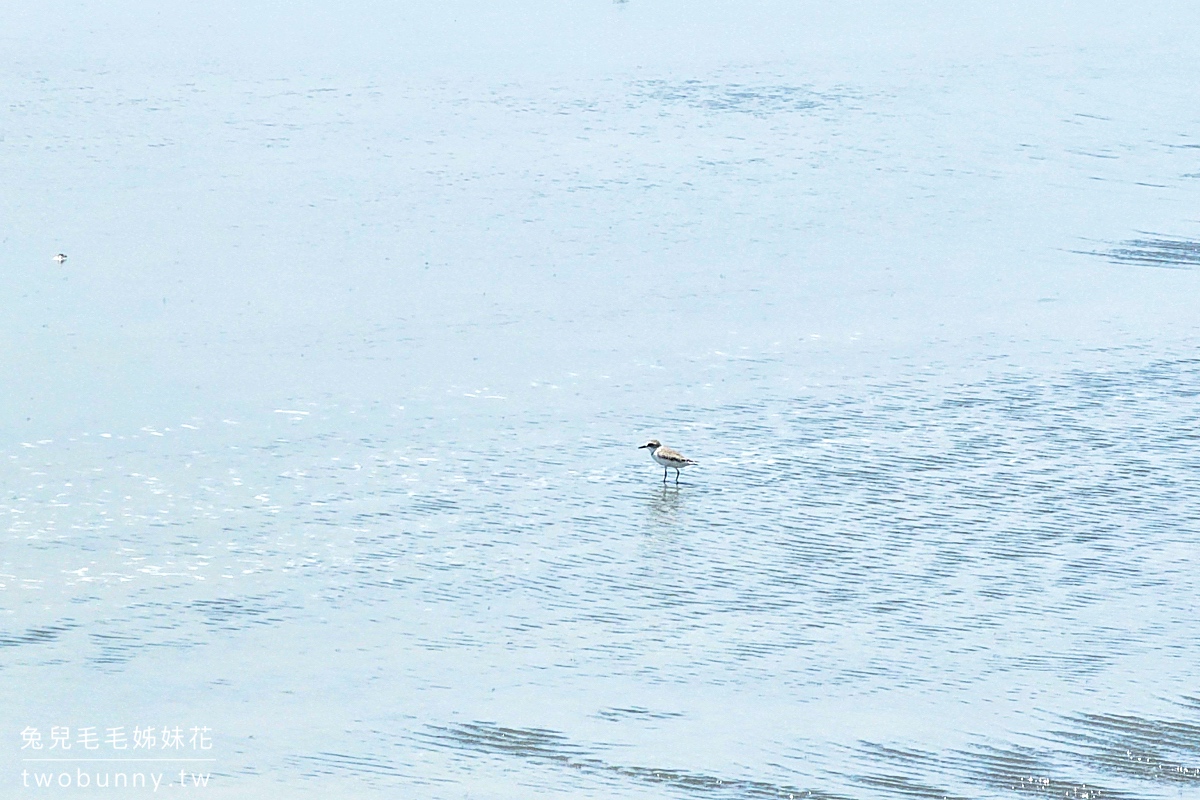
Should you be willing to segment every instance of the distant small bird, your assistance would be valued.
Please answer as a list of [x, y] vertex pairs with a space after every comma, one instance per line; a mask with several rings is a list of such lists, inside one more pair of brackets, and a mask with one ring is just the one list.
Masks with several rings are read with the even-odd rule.
[[664, 484], [667, 480], [668, 469], [674, 468], [677, 474], [675, 483], [679, 483], [680, 469], [699, 463], [691, 459], [685, 457], [678, 452], [661, 444], [658, 440], [653, 439], [637, 449], [650, 449], [650, 455], [655, 462], [664, 467]]
[[62, 253], [59, 253], [52, 257], [52, 260], [60, 264], [61, 264], [67, 260], [68, 256]]

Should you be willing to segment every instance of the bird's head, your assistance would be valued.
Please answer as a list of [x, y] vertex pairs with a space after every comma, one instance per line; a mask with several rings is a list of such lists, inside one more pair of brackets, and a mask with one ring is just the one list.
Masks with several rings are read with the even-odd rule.
[[656, 439], [652, 439], [645, 444], [639, 447], [638, 449], [647, 449], [655, 450], [662, 446], [660, 442]]

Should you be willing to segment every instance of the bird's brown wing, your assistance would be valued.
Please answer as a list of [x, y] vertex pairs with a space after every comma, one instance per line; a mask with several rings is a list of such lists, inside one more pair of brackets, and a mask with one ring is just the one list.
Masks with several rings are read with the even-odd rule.
[[656, 455], [662, 458], [678, 460], [682, 462], [695, 464], [695, 461], [684, 456], [679, 452], [667, 447], [663, 446], [656, 451]]

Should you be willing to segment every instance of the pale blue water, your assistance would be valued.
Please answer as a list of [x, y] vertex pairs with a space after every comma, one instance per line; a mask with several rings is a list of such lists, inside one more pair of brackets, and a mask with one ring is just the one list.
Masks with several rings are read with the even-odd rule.
[[[1200, 167], [1190, 6], [1019, 8], [988, 16], [941, 3], [907, 11], [867, 5], [830, 12], [769, 3], [752, 10], [631, 2], [572, 6], [447, 4], [419, 10], [307, 8], [285, 15], [234, 6], [171, 14], [129, 3], [100, 10], [59, 5], [12, 19], [5, 32], [3, 130], [0, 493], [0, 787], [11, 797], [155, 793], [93, 785], [139, 769], [178, 789], [179, 767], [210, 777], [206, 797], [636, 798], [1189, 797], [1200, 795], [1200, 648], [1196, 630], [1200, 384], [1196, 201]], [[133, 747], [133, 729], [207, 728], [213, 747]], [[639, 445], [654, 436], [701, 462], [669, 486]], [[48, 762], [53, 728], [70, 728], [71, 762]], [[87, 762], [129, 756], [212, 761]], [[124, 751], [104, 737], [117, 726], [130, 738]], [[102, 740], [89, 751], [78, 736], [90, 726]]]

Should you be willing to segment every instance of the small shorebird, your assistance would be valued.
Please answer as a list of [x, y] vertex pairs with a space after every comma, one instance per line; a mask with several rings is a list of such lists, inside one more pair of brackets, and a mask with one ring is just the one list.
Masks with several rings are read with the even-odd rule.
[[691, 459], [685, 457], [678, 452], [661, 444], [658, 440], [654, 439], [639, 447], [639, 449], [649, 449], [653, 460], [664, 467], [664, 484], [667, 480], [668, 469], [675, 468], [677, 475], [675, 483], [679, 483], [680, 469], [699, 463]]
[[52, 260], [60, 264], [61, 264], [67, 260], [68, 256], [62, 253], [59, 253], [52, 257]]

